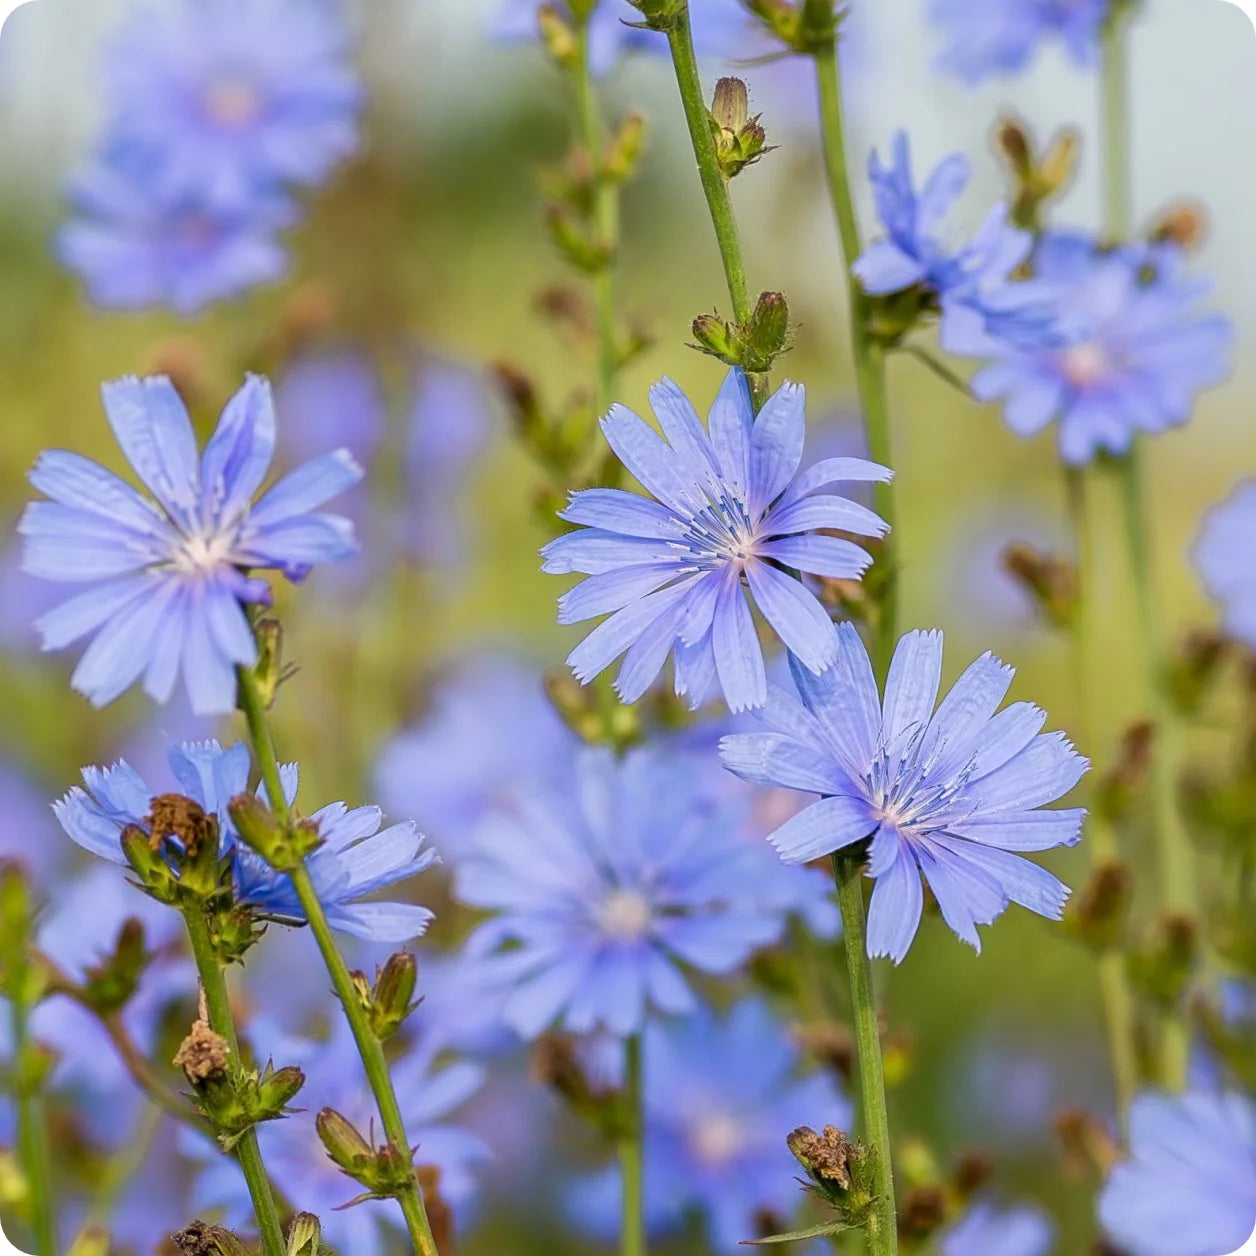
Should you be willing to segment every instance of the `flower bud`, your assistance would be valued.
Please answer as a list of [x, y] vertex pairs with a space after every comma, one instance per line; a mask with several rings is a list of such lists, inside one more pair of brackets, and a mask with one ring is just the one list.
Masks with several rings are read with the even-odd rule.
[[1063, 628], [1071, 625], [1076, 613], [1078, 590], [1076, 569], [1070, 561], [1037, 550], [1025, 542], [1015, 542], [1005, 549], [1002, 559], [1004, 570], [1022, 586], [1046, 621], [1054, 626]]
[[105, 1015], [118, 1011], [131, 999], [151, 958], [145, 947], [145, 935], [142, 923], [137, 918], [128, 918], [120, 928], [111, 953], [86, 969], [82, 994], [93, 1009]]
[[821, 1195], [831, 1204], [843, 1222], [854, 1227], [870, 1223], [875, 1195], [873, 1183], [873, 1149], [862, 1144], [852, 1143], [842, 1131], [828, 1124], [821, 1135], [809, 1127], [796, 1128], [787, 1138], [787, 1145]]
[[317, 1132], [330, 1159], [349, 1176], [356, 1178], [368, 1170], [374, 1159], [374, 1149], [347, 1119], [333, 1109], [327, 1108], [318, 1113], [315, 1123]]
[[569, 68], [575, 64], [578, 47], [576, 36], [571, 24], [554, 4], [543, 4], [537, 13], [538, 26], [542, 43], [551, 59], [560, 67]]
[[228, 811], [242, 841], [258, 854], [273, 868], [279, 871], [293, 871], [322, 844], [316, 823], [307, 820], [279, 819], [256, 794], [245, 793], [233, 797], [228, 804]]
[[1128, 817], [1144, 791], [1149, 775], [1155, 739], [1155, 726], [1149, 721], [1138, 721], [1127, 727], [1123, 734], [1116, 762], [1100, 780], [1096, 791], [1095, 811], [1110, 822], [1118, 822]]
[[1152, 227], [1149, 236], [1151, 242], [1156, 244], [1171, 243], [1188, 252], [1199, 248], [1207, 237], [1208, 223], [1206, 208], [1199, 203], [1191, 202], [1174, 206], [1165, 211]]
[[2, 862], [0, 866], [0, 994], [29, 1006], [39, 1001], [45, 984], [44, 973], [30, 960], [29, 949], [34, 933], [37, 910], [33, 889], [22, 869], [14, 862]]
[[613, 254], [613, 248], [606, 242], [595, 238], [586, 231], [566, 207], [559, 205], [552, 205], [548, 213], [547, 220], [552, 240], [570, 263], [583, 272], [590, 274], [597, 274], [605, 269]]
[[1166, 912], [1155, 924], [1151, 938], [1145, 947], [1129, 957], [1129, 973], [1134, 984], [1163, 1008], [1170, 1009], [1177, 1005], [1192, 979], [1199, 948], [1198, 928], [1193, 918], [1177, 912]]
[[675, 25], [677, 19], [685, 12], [689, 0], [628, 0], [646, 19], [641, 25], [653, 30], [668, 31]]
[[938, 1184], [923, 1184], [909, 1187], [903, 1194], [899, 1212], [899, 1230], [902, 1235], [916, 1241], [924, 1240], [937, 1231], [947, 1219], [949, 1211], [945, 1191]]
[[318, 1256], [322, 1250], [321, 1237], [321, 1226], [318, 1218], [311, 1213], [301, 1212], [294, 1217], [288, 1232], [285, 1256]]
[[1096, 865], [1085, 887], [1069, 909], [1066, 918], [1074, 935], [1094, 952], [1101, 953], [1116, 948], [1124, 938], [1133, 888], [1133, 876], [1130, 867], [1119, 860], [1108, 860]]
[[1229, 652], [1229, 643], [1223, 635], [1215, 631], [1200, 629], [1188, 634], [1170, 662], [1167, 672], [1166, 681], [1176, 708], [1184, 714], [1194, 714], [1199, 711], [1208, 695]]
[[710, 113], [710, 123], [720, 170], [726, 180], [733, 178], [747, 166], [755, 162], [772, 149], [766, 145], [766, 133], [759, 120], [760, 115], [750, 116], [748, 112], [748, 94], [745, 82], [738, 78], [726, 77], [718, 80]]
[[139, 884], [152, 898], [167, 905], [179, 905], [183, 900], [183, 890], [167, 859], [153, 847], [148, 833], [138, 825], [129, 825], [124, 828], [120, 838], [120, 844], [124, 855]]
[[614, 182], [621, 183], [630, 178], [637, 168], [644, 146], [647, 123], [641, 114], [633, 112], [625, 116], [607, 151], [603, 166], [603, 175]]
[[382, 968], [377, 967], [374, 985], [370, 984], [364, 973], [355, 970], [351, 975], [360, 1004], [370, 1019], [374, 1032], [382, 1043], [392, 1037], [418, 1005], [413, 999], [417, 978], [417, 964], [414, 956], [406, 952], [400, 952], [391, 956]]
[[264, 707], [268, 709], [273, 705], [279, 686], [292, 675], [293, 670], [283, 662], [283, 630], [280, 621], [273, 617], [266, 617], [256, 623], [254, 632], [258, 647], [258, 660], [254, 669], [255, 681]]
[[753, 372], [770, 370], [775, 358], [788, 347], [789, 331], [789, 310], [785, 297], [780, 292], [765, 292], [760, 294], [747, 328], [747, 344], [751, 361], [745, 364], [745, 370]]

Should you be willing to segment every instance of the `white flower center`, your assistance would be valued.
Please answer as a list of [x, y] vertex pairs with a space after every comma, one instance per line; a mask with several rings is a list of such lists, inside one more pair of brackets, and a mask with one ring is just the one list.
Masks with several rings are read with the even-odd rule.
[[716, 1167], [725, 1166], [741, 1152], [745, 1143], [745, 1132], [741, 1123], [730, 1114], [718, 1112], [708, 1115], [695, 1125], [690, 1132], [690, 1142], [693, 1153], [701, 1163]]
[[653, 920], [653, 910], [647, 899], [640, 892], [625, 890], [614, 890], [604, 899], [597, 912], [597, 922], [602, 931], [610, 937], [626, 940], [640, 938], [646, 934]]
[[1073, 346], [1063, 352], [1061, 362], [1063, 372], [1067, 380], [1076, 387], [1084, 388], [1100, 384], [1111, 375], [1114, 369], [1114, 363], [1102, 345], [1092, 341]]
[[238, 78], [222, 78], [211, 82], [205, 90], [204, 97], [205, 110], [210, 120], [225, 128], [242, 129], [255, 121], [260, 114], [262, 102], [259, 92], [253, 84]]
[[174, 567], [184, 575], [197, 576], [209, 574], [229, 563], [232, 550], [232, 537], [223, 533], [199, 533], [182, 537], [182, 543], [175, 551], [172, 559]]

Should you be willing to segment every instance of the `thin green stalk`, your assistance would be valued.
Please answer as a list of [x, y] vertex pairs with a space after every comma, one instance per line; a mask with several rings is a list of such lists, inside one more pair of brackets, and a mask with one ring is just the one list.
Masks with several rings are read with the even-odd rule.
[[617, 187], [601, 168], [605, 136], [589, 61], [589, 21], [587, 17], [576, 30], [577, 49], [572, 74], [580, 138], [590, 160], [593, 192], [593, 217], [599, 244], [609, 249], [609, 255], [593, 276], [597, 341], [597, 374], [596, 403], [598, 416], [604, 415], [615, 401], [615, 382], [619, 367], [619, 352], [617, 318], [617, 260], [619, 237], [619, 197]]
[[[849, 303], [852, 346], [857, 384], [870, 456], [875, 461], [890, 468], [894, 465], [886, 379], [884, 350], [872, 333], [869, 300], [851, 269], [862, 250], [851, 188], [836, 42], [817, 50], [814, 56], [820, 100], [824, 158], [828, 185], [841, 242]], [[884, 680], [897, 639], [899, 610], [898, 519], [893, 482], [875, 485], [875, 508], [891, 529], [884, 542], [879, 561], [884, 579], [872, 654], [878, 675]]]
[[[669, 27], [668, 36], [676, 80], [696, 162], [717, 242], [735, 321], [740, 324], [748, 323], [753, 310], [738, 228], [727, 179], [721, 171], [693, 44], [689, 13], [686, 4]], [[756, 407], [761, 406], [767, 395], [768, 381], [764, 375], [749, 375], [748, 379]]]
[[644, 1128], [641, 1040], [639, 1034], [626, 1038], [624, 1045], [625, 1071], [625, 1092], [627, 1104], [627, 1126], [619, 1142], [618, 1151], [622, 1185], [621, 1256], [645, 1256], [647, 1249], [644, 1221], [644, 1179], [643, 1150]]
[[[56, 1256], [56, 1230], [51, 1168], [43, 1100], [26, 1075], [25, 1066], [31, 1046], [28, 1003], [20, 994], [11, 1001], [13, 1056], [18, 1063], [17, 1091], [18, 1145], [20, 1161], [29, 1192], [31, 1228], [38, 1256]], [[27, 983], [17, 982], [18, 989]]]
[[898, 1256], [897, 1219], [888, 1117], [877, 1009], [873, 989], [871, 964], [867, 954], [866, 929], [862, 882], [863, 856], [839, 852], [833, 855], [833, 869], [843, 926], [843, 941], [849, 978], [856, 1042], [863, 1139], [875, 1150], [875, 1184], [877, 1196], [868, 1235], [871, 1256]]
[[[209, 1027], [229, 1045], [230, 1067], [237, 1077], [242, 1071], [239, 1044], [222, 967], [213, 946], [205, 916], [195, 905], [183, 912], [190, 947], [199, 975]], [[270, 1182], [262, 1159], [255, 1128], [250, 1128], [237, 1142], [235, 1152], [248, 1187], [265, 1256], [285, 1256], [285, 1242], [278, 1210]]]
[[[389, 1144], [405, 1156], [411, 1148], [383, 1049], [359, 1000], [347, 965], [338, 948], [307, 867], [301, 866], [289, 875], [353, 1035]], [[262, 697], [251, 669], [239, 668], [238, 673], [240, 704], [246, 719], [250, 739], [270, 804], [276, 815], [286, 819], [290, 815]], [[411, 1175], [398, 1198], [416, 1256], [439, 1256], [416, 1176]]]

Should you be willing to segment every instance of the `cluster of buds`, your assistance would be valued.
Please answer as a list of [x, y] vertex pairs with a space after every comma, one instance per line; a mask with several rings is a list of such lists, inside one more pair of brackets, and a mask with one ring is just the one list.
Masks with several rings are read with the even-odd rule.
[[121, 1010], [129, 1001], [138, 987], [140, 980], [152, 957], [146, 947], [143, 923], [136, 918], [128, 918], [120, 927], [111, 950], [86, 969], [81, 988], [82, 1000], [102, 1016], [108, 1016]]
[[370, 1199], [396, 1198], [411, 1187], [416, 1175], [412, 1150], [397, 1148], [389, 1142], [376, 1146], [373, 1128], [369, 1138], [361, 1134], [348, 1119], [334, 1109], [324, 1108], [316, 1117], [316, 1130], [329, 1157], [344, 1174], [366, 1189], [351, 1202], [355, 1204]]
[[785, 297], [780, 292], [763, 292], [749, 318], [744, 324], [722, 319], [716, 314], [704, 314], [697, 317], [691, 326], [695, 341], [692, 347], [731, 366], [739, 367], [751, 375], [769, 373], [778, 355], [788, 350], [790, 338], [789, 311]]
[[932, 1250], [927, 1241], [944, 1226], [963, 1213], [994, 1172], [994, 1166], [985, 1154], [974, 1151], [965, 1152], [949, 1167], [941, 1166], [928, 1146], [921, 1140], [908, 1140], [900, 1147], [898, 1175], [901, 1186], [897, 1228], [904, 1247], [907, 1251]]
[[[808, 1176], [811, 1192], [833, 1210], [836, 1219], [810, 1232], [818, 1236], [836, 1234], [851, 1229], [871, 1229], [875, 1224], [875, 1149], [864, 1144], [850, 1141], [846, 1134], [830, 1124], [820, 1133], [809, 1127], [798, 1127], [787, 1137], [787, 1146]], [[787, 1236], [776, 1236], [779, 1241]]]
[[766, 144], [766, 132], [760, 121], [761, 114], [750, 116], [747, 85], [742, 79], [725, 76], [717, 81], [709, 117], [720, 170], [726, 180], [733, 178], [749, 165], [756, 162], [774, 148]]
[[306, 858], [317, 850], [322, 842], [317, 826], [314, 822], [293, 816], [276, 816], [267, 804], [255, 794], [245, 793], [232, 798], [228, 805], [228, 811], [241, 840], [271, 867], [280, 872], [290, 872], [300, 867]]
[[832, 50], [847, 11], [844, 0], [743, 0], [743, 4], [769, 34], [792, 52], [803, 55], [814, 55]]
[[370, 1022], [374, 1034], [381, 1043], [393, 1037], [421, 1000], [413, 1000], [417, 981], [417, 964], [414, 956], [406, 952], [400, 952], [391, 956], [382, 967], [377, 967], [373, 984], [362, 971], [354, 971], [351, 976], [359, 1002]]
[[1200, 948], [1197, 924], [1192, 917], [1178, 912], [1165, 912], [1152, 926], [1150, 936], [1144, 945], [1128, 956], [1128, 969], [1131, 980], [1150, 1000], [1168, 1011], [1178, 1007], [1194, 976]]
[[1070, 905], [1065, 920], [1070, 933], [1097, 955], [1124, 947], [1133, 890], [1133, 875], [1129, 866], [1120, 860], [1106, 860], [1096, 864], [1085, 887]]
[[1038, 230], [1044, 206], [1067, 189], [1075, 174], [1081, 139], [1075, 129], [1067, 128], [1056, 133], [1040, 151], [1036, 150], [1033, 135], [1022, 121], [1013, 117], [1005, 117], [998, 123], [995, 133], [995, 145], [1007, 164], [1013, 183], [1011, 220], [1024, 229]]

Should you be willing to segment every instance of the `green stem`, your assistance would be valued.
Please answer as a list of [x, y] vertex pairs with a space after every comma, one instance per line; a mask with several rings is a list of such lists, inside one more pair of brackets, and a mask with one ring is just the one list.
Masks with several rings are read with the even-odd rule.
[[873, 990], [871, 964], [867, 954], [866, 927], [862, 882], [864, 856], [840, 852], [833, 855], [833, 869], [843, 926], [843, 944], [847, 962], [856, 1041], [863, 1137], [875, 1152], [875, 1174], [876, 1198], [868, 1236], [871, 1256], [898, 1256], [897, 1220], [888, 1117], [877, 1010]]
[[[820, 100], [825, 169], [842, 248], [849, 303], [851, 336], [856, 378], [870, 458], [885, 466], [894, 466], [887, 388], [884, 350], [872, 333], [870, 302], [851, 268], [863, 250], [850, 184], [845, 125], [836, 41], [817, 50], [814, 55]], [[893, 482], [874, 486], [876, 510], [890, 527], [879, 558], [884, 580], [873, 648], [873, 659], [878, 675], [884, 680], [898, 635], [899, 592], [897, 512]]]
[[[673, 20], [667, 32], [676, 79], [700, 179], [716, 238], [735, 321], [740, 324], [748, 323], [753, 309], [736, 219], [727, 180], [721, 171], [693, 44], [687, 3]], [[768, 383], [765, 375], [747, 375], [756, 409], [766, 400]]]
[[621, 1256], [645, 1256], [647, 1249], [644, 1221], [644, 1189], [643, 1158], [644, 1118], [642, 1096], [642, 1052], [640, 1035], [633, 1035], [626, 1039], [624, 1045], [625, 1071], [625, 1093], [627, 1101], [627, 1127], [619, 1142], [618, 1151], [622, 1185]]
[[[307, 867], [301, 865], [289, 875], [353, 1035], [390, 1146], [404, 1156], [409, 1154], [410, 1145], [383, 1048], [359, 999], [347, 965], [338, 948]], [[237, 669], [240, 703], [248, 728], [250, 739], [271, 807], [278, 816], [286, 820], [291, 814], [282, 786], [277, 759], [261, 695], [251, 668]], [[416, 1176], [412, 1174], [397, 1197], [416, 1256], [439, 1256]]]
[[[243, 1068], [237, 1035], [222, 967], [213, 946], [206, 918], [198, 906], [192, 905], [183, 912], [188, 938], [201, 983], [209, 1027], [229, 1045], [231, 1070], [237, 1078], [242, 1074]], [[250, 1128], [237, 1142], [235, 1152], [249, 1190], [261, 1239], [264, 1256], [285, 1256], [285, 1242], [277, 1206], [262, 1158], [255, 1128]]]
[[21, 991], [27, 982], [17, 981], [18, 992], [11, 1002], [13, 1056], [17, 1063], [17, 1137], [20, 1159], [30, 1195], [30, 1220], [37, 1256], [56, 1256], [56, 1230], [50, 1157], [43, 1100], [27, 1075], [26, 1063], [33, 1044], [30, 1037], [29, 1006]]

